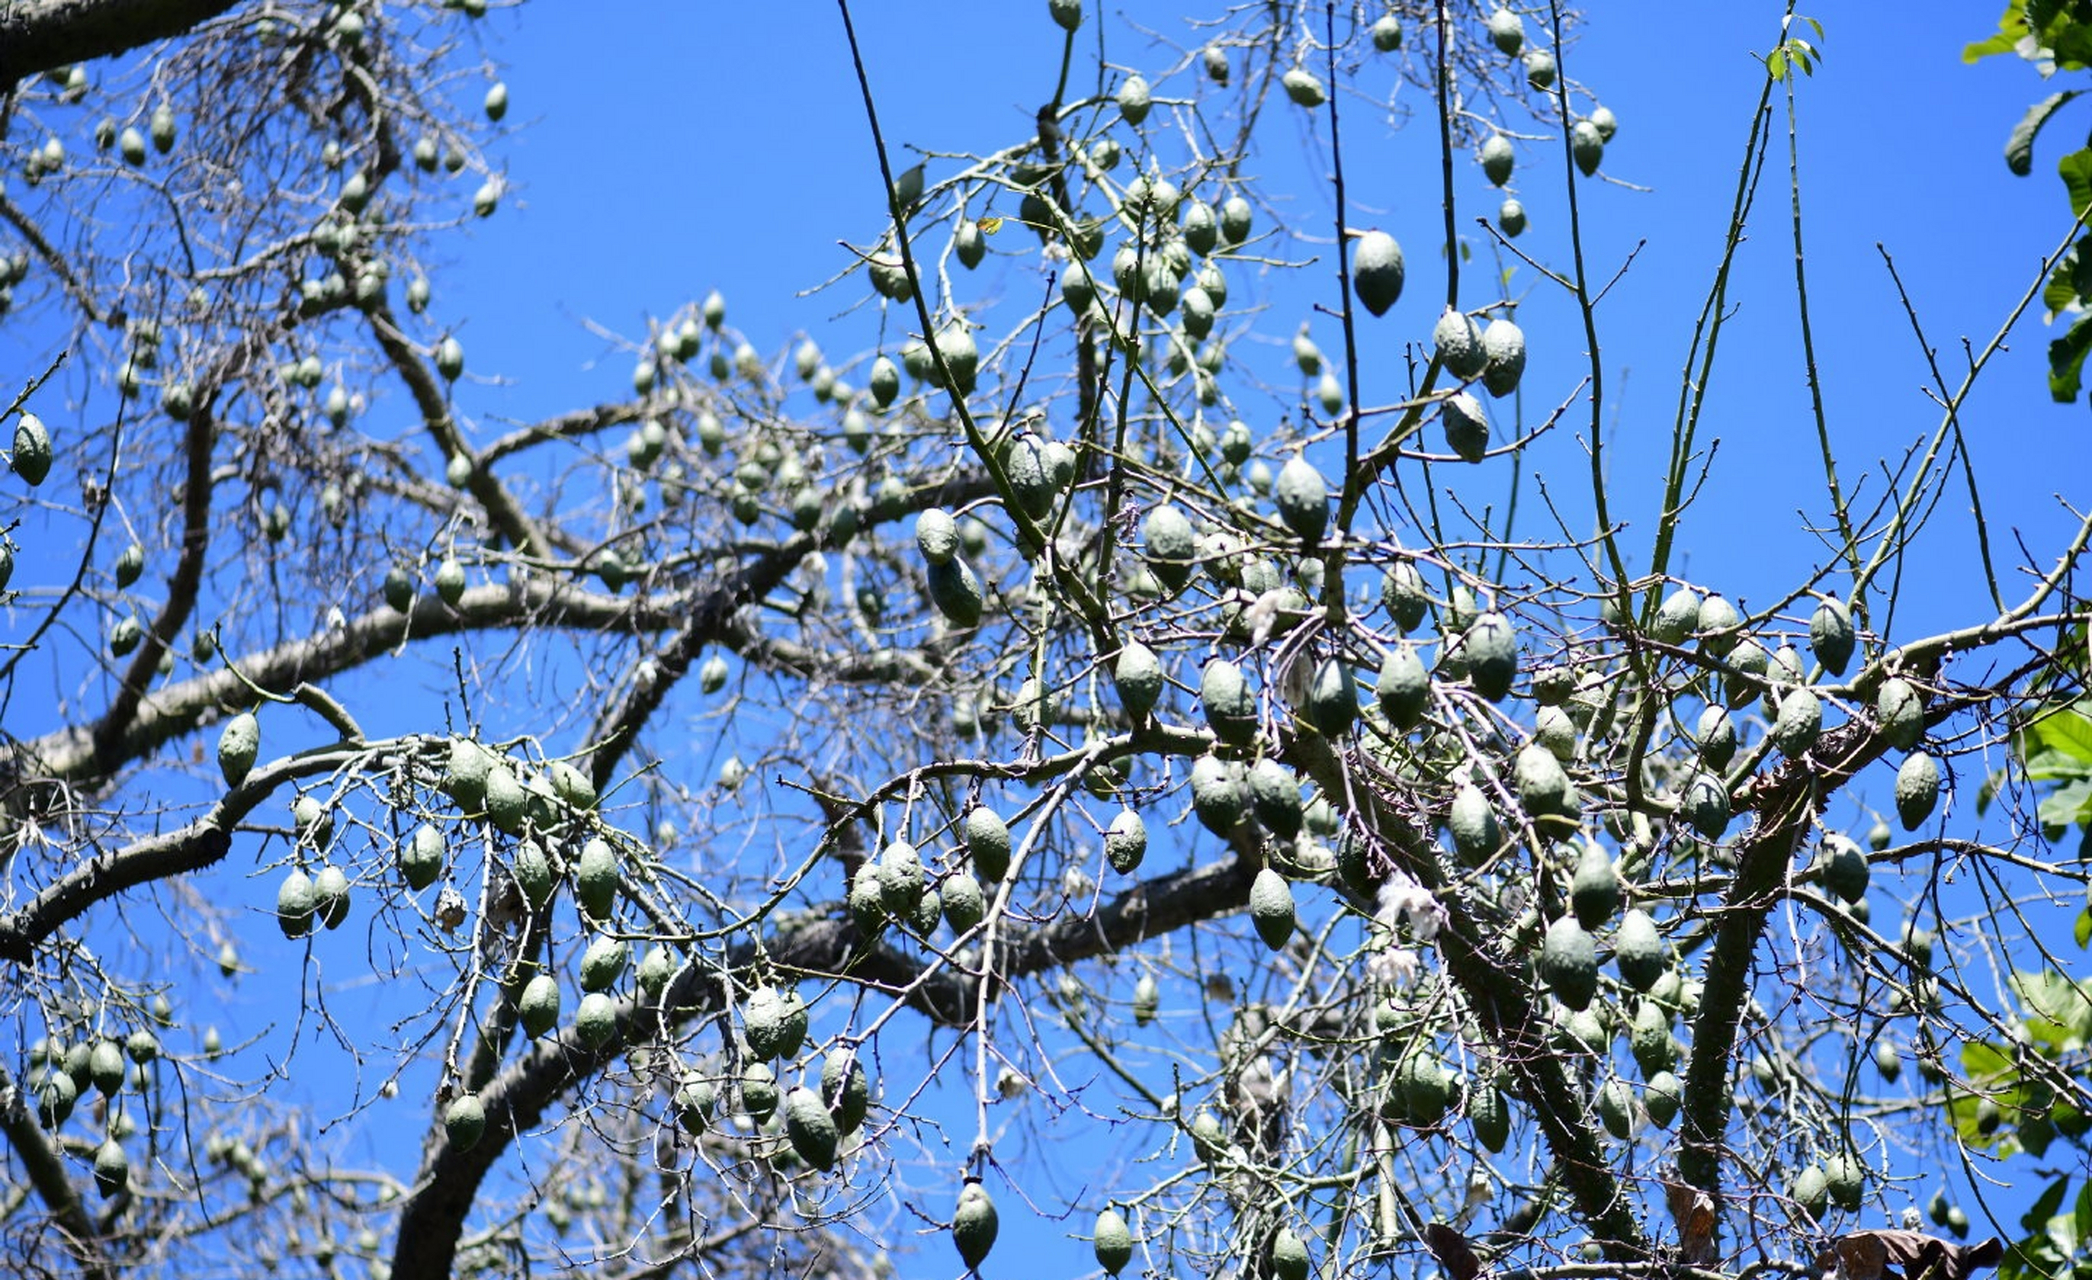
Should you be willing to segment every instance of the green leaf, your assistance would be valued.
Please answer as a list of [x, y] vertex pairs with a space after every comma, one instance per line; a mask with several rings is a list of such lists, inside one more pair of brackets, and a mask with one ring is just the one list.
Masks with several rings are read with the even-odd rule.
[[2007, 1052], [1997, 1046], [1982, 1041], [1968, 1041], [1963, 1044], [1960, 1054], [1964, 1072], [1972, 1085], [1986, 1086], [1999, 1080], [2017, 1074], [2017, 1069]]
[[2037, 810], [2037, 819], [2044, 828], [2059, 830], [2092, 822], [2092, 779], [2078, 779], [2059, 787], [2041, 800]]
[[2014, 174], [2025, 176], [2031, 172], [2033, 146], [2040, 130], [2057, 110], [2079, 94], [2082, 90], [2067, 90], [2053, 94], [2030, 107], [2022, 119], [2011, 131], [2005, 147], [2005, 156], [2008, 167]]
[[2068, 190], [2074, 217], [2083, 217], [2088, 207], [2092, 207], [2092, 149], [2080, 149], [2059, 158], [2058, 171]]
[[2092, 717], [2083, 709], [2092, 705], [2092, 700], [2081, 700], [2076, 703], [2054, 709], [2040, 716], [2028, 725], [2028, 732], [2044, 747], [2092, 768]]
[[2080, 373], [2088, 350], [2092, 350], [2092, 316], [2081, 316], [2063, 337], [2051, 341], [2049, 348], [2050, 369], [2049, 380], [2052, 400], [2058, 403], [2071, 403], [2076, 399], [2081, 386]]
[[2087, 243], [2081, 239], [2079, 244], [2066, 252], [2058, 262], [2042, 292], [2043, 305], [2051, 320], [2083, 296], [2077, 277], [2079, 267]]
[[1767, 69], [1772, 79], [1777, 83], [1785, 79], [1787, 55], [1784, 49], [1777, 49], [1766, 58]]
[[1982, 41], [1965, 46], [1962, 57], [1965, 63], [1973, 63], [1987, 56], [2014, 52], [2020, 39], [2027, 33], [2025, 11], [2020, 3], [2007, 4], [2004, 15], [2000, 19], [1997, 33]]
[[2092, 906], [2088, 906], [2080, 915], [2073, 930], [2074, 940], [2082, 950], [2092, 943]]
[[2053, 1046], [2059, 1045], [2073, 1036], [2080, 1040], [2092, 1039], [2092, 978], [2081, 984], [2060, 973], [2050, 971], [2015, 971], [2010, 981], [2011, 989], [2028, 1011], [2027, 1030], [2030, 1036]]
[[2069, 1176], [2060, 1174], [2048, 1185], [2023, 1217], [2020, 1224], [2022, 1229], [2030, 1233], [2043, 1230], [2050, 1217], [2057, 1213], [2069, 1188]]

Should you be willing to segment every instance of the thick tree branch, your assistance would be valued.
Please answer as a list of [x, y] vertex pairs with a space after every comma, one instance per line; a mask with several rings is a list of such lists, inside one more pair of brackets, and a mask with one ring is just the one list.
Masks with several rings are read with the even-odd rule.
[[114, 55], [157, 41], [178, 36], [235, 7], [237, 0], [18, 0], [0, 8], [0, 87], [10, 87], [29, 76]]

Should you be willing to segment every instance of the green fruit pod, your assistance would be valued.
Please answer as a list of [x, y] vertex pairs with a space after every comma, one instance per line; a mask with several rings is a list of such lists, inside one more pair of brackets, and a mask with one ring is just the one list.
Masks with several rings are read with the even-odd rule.
[[1479, 376], [1488, 361], [1482, 342], [1482, 332], [1471, 317], [1455, 308], [1448, 306], [1434, 326], [1433, 341], [1437, 356], [1444, 367], [1455, 376], [1465, 380]]
[[1310, 108], [1318, 107], [1327, 101], [1327, 89], [1321, 79], [1302, 67], [1293, 67], [1281, 77], [1282, 86], [1295, 105]]
[[129, 1188], [130, 1170], [127, 1156], [118, 1142], [110, 1137], [98, 1146], [93, 1161], [93, 1173], [98, 1192], [105, 1199], [119, 1195]]
[[1012, 850], [1011, 834], [1001, 817], [987, 806], [979, 805], [969, 810], [962, 821], [962, 838], [967, 846], [975, 867], [984, 883], [999, 884], [1008, 874]]
[[231, 718], [221, 732], [217, 748], [218, 761], [224, 778], [228, 785], [237, 786], [245, 780], [258, 755], [259, 739], [258, 721], [252, 713], [242, 712]]
[[445, 604], [455, 607], [461, 600], [467, 585], [465, 570], [455, 558], [446, 557], [439, 564], [434, 577], [434, 583], [438, 596]]
[[1247, 781], [1252, 811], [1261, 825], [1282, 840], [1290, 840], [1301, 831], [1304, 812], [1297, 777], [1279, 761], [1266, 757], [1257, 761], [1248, 771]]
[[1252, 884], [1249, 896], [1249, 912], [1256, 931], [1267, 947], [1275, 951], [1284, 947], [1293, 935], [1296, 921], [1295, 899], [1289, 883], [1276, 870], [1266, 867], [1259, 870]]
[[603, 935], [596, 935], [584, 950], [580, 966], [579, 982], [582, 990], [589, 993], [606, 992], [614, 986], [628, 965], [630, 957], [630, 946], [624, 939]]
[[561, 1008], [561, 995], [557, 980], [547, 974], [540, 973], [530, 979], [519, 996], [517, 1007], [519, 1020], [526, 1034], [533, 1038], [543, 1036], [557, 1024]]
[[586, 914], [596, 920], [606, 919], [612, 911], [619, 886], [619, 861], [616, 853], [610, 844], [599, 837], [591, 837], [584, 845], [575, 866], [576, 896]]
[[1925, 734], [1923, 700], [1917, 688], [1909, 681], [1900, 677], [1891, 677], [1883, 681], [1875, 699], [1875, 710], [1883, 738], [1891, 747], [1906, 751], [1914, 750]]
[[441, 876], [446, 864], [445, 840], [440, 831], [432, 825], [424, 823], [417, 828], [410, 839], [402, 843], [397, 854], [398, 865], [403, 879], [412, 890], [423, 890]]
[[79, 1087], [75, 1080], [56, 1063], [47, 1069], [35, 1087], [39, 1118], [45, 1129], [56, 1129], [68, 1118], [77, 1102]]
[[1461, 642], [1466, 657], [1468, 677], [1476, 692], [1492, 701], [1501, 700], [1509, 691], [1517, 672], [1519, 647], [1516, 631], [1508, 619], [1492, 610], [1478, 615], [1467, 629]]
[[1172, 591], [1181, 590], [1189, 581], [1193, 568], [1192, 562], [1197, 550], [1197, 537], [1187, 517], [1175, 506], [1163, 504], [1150, 510], [1142, 521], [1143, 558], [1157, 579]]
[[1524, 40], [1524, 24], [1521, 16], [1507, 7], [1500, 7], [1491, 12], [1486, 22], [1487, 31], [1492, 42], [1506, 56], [1517, 56], [1521, 51]]
[[991, 1251], [999, 1232], [999, 1218], [995, 1205], [978, 1178], [969, 1176], [959, 1196], [952, 1225], [952, 1238], [956, 1249], [968, 1269], [977, 1269]]
[[1559, 1001], [1571, 1010], [1587, 1009], [1597, 989], [1598, 971], [1595, 942], [1573, 915], [1563, 915], [1550, 924], [1543, 939], [1538, 961], [1539, 974]]
[[488, 89], [483, 100], [484, 111], [490, 122], [500, 122], [507, 113], [509, 95], [505, 83], [497, 82]]
[[1690, 587], [1678, 587], [1668, 594], [1660, 604], [1652, 624], [1651, 635], [1659, 642], [1672, 645], [1683, 644], [1698, 624], [1701, 603], [1697, 594]]
[[1480, 402], [1463, 390], [1447, 397], [1443, 403], [1440, 415], [1441, 426], [1447, 446], [1464, 461], [1477, 464], [1486, 458], [1491, 438], [1490, 426]]
[[1652, 918], [1642, 908], [1631, 908], [1623, 916], [1614, 936], [1614, 957], [1622, 979], [1637, 992], [1647, 993], [1657, 984], [1667, 966], [1664, 943]]
[[276, 910], [280, 928], [286, 938], [296, 939], [310, 933], [317, 908], [317, 895], [313, 881], [302, 869], [294, 869], [286, 875], [279, 888]]
[[1501, 1153], [1509, 1136], [1509, 1112], [1507, 1104], [1499, 1088], [1492, 1081], [1470, 1090], [1466, 1102], [1467, 1114], [1476, 1139], [1484, 1148], [1494, 1153]]
[[1281, 1227], [1274, 1235], [1270, 1251], [1271, 1273], [1276, 1280], [1306, 1280], [1311, 1264], [1306, 1244], [1289, 1228]]
[[1844, 836], [1834, 834], [1826, 839], [1818, 853], [1818, 862], [1824, 887], [1845, 903], [1857, 903], [1865, 897], [1871, 878], [1869, 864], [1857, 845]]
[[930, 564], [926, 571], [926, 583], [931, 602], [950, 626], [963, 630], [978, 626], [983, 616], [985, 601], [982, 587], [974, 573], [964, 560], [955, 557], [945, 562]]
[[752, 993], [743, 1010], [744, 1031], [751, 1051], [758, 1060], [795, 1056], [803, 1042], [808, 1024], [808, 1011], [796, 990], [781, 992], [773, 986], [763, 986]]
[[462, 374], [465, 364], [465, 358], [462, 346], [454, 336], [447, 336], [439, 343], [434, 355], [434, 362], [438, 372], [446, 381], [453, 382]]
[[1895, 808], [1905, 831], [1914, 831], [1930, 817], [1937, 803], [1942, 785], [1940, 771], [1933, 757], [1921, 750], [1908, 754], [1898, 769], [1894, 789]]
[[948, 563], [958, 554], [960, 544], [957, 523], [950, 513], [942, 508], [935, 507], [926, 509], [918, 515], [915, 527], [916, 543], [926, 563], [933, 565]]
[[1225, 837], [1241, 823], [1247, 812], [1246, 784], [1240, 775], [1240, 767], [1212, 756], [1202, 756], [1194, 763], [1189, 779], [1194, 812], [1203, 826], [1215, 834]]
[[1121, 85], [1116, 95], [1116, 103], [1121, 116], [1130, 125], [1138, 126], [1148, 115], [1152, 106], [1152, 93], [1149, 84], [1142, 76], [1135, 74], [1128, 77]]
[[1604, 141], [1609, 142], [1617, 131], [1618, 123], [1615, 113], [1603, 105], [1594, 107], [1588, 118]]
[[327, 929], [331, 930], [339, 927], [347, 918], [351, 903], [350, 886], [345, 873], [338, 867], [331, 864], [322, 867], [314, 880], [315, 906], [317, 915]]
[[527, 903], [534, 909], [542, 909], [550, 899], [557, 885], [557, 876], [543, 848], [536, 841], [527, 839], [519, 842], [511, 854], [510, 874]]
[[136, 582], [142, 574], [145, 557], [144, 548], [134, 541], [125, 547], [114, 564], [113, 575], [117, 588], [125, 588]]
[[485, 789], [485, 810], [488, 820], [503, 833], [520, 836], [530, 813], [530, 794], [506, 763], [496, 760], [487, 771]]
[[774, 1073], [766, 1062], [753, 1061], [744, 1068], [740, 1081], [740, 1095], [742, 1108], [758, 1123], [767, 1122], [776, 1111], [780, 1099]]
[[686, 1076], [671, 1099], [671, 1108], [678, 1124], [687, 1134], [701, 1134], [708, 1127], [717, 1099], [717, 1088], [711, 1081], [693, 1075]]
[[1131, 1006], [1134, 1019], [1137, 1025], [1144, 1026], [1151, 1024], [1159, 1013], [1160, 999], [1159, 985], [1153, 976], [1144, 974], [1137, 982], [1132, 995]]
[[906, 840], [895, 840], [886, 845], [878, 860], [879, 874], [883, 904], [888, 912], [898, 919], [911, 918], [920, 904], [926, 885], [925, 871], [918, 850]]
[[1718, 704], [1709, 704], [1701, 711], [1694, 734], [1694, 741], [1701, 759], [1710, 769], [1723, 769], [1734, 756], [1738, 743], [1734, 722], [1726, 708]]
[[[1586, 176], [1594, 174], [1602, 162], [1605, 145], [1605, 140], [1595, 125], [1587, 120], [1577, 122], [1572, 128], [1570, 141], [1573, 161], [1580, 172]], [[1551, 82], [1553, 78], [1553, 62], [1549, 55], [1545, 77]], [[1529, 75], [1537, 74], [1529, 66]]]
[[1857, 1212], [1862, 1206], [1864, 1191], [1864, 1170], [1860, 1163], [1848, 1153], [1838, 1153], [1825, 1162], [1826, 1191], [1831, 1203], [1849, 1212]]
[[1510, 179], [1515, 163], [1515, 150], [1509, 139], [1500, 133], [1494, 133], [1483, 141], [1479, 151], [1479, 160], [1486, 179], [1494, 186], [1503, 187]]
[[575, 1036], [585, 1048], [597, 1049], [610, 1042], [617, 1032], [617, 1004], [608, 994], [597, 990], [584, 994], [577, 1010], [574, 1025]]
[[1328, 520], [1328, 486], [1320, 472], [1299, 453], [1279, 470], [1273, 493], [1274, 502], [1282, 519], [1310, 547], [1319, 543], [1326, 529]]
[[1429, 701], [1429, 677], [1421, 661], [1407, 644], [1399, 644], [1387, 654], [1377, 680], [1375, 692], [1378, 705], [1390, 724], [1399, 731], [1408, 732], [1420, 723]]
[[479, 1142], [487, 1127], [487, 1117], [482, 1099], [475, 1093], [467, 1092], [453, 1099], [446, 1109], [443, 1122], [447, 1138], [453, 1149], [461, 1152], [471, 1149]]
[[1690, 826], [1703, 838], [1712, 841], [1719, 840], [1728, 827], [1732, 814], [1729, 793], [1718, 775], [1703, 772], [1695, 775], [1688, 783], [1680, 802], [1680, 812]]
[[13, 438], [13, 449], [10, 462], [11, 468], [31, 486], [39, 486], [48, 475], [53, 461], [52, 444], [48, 431], [37, 415], [23, 411], [18, 419]]
[[1104, 850], [1107, 861], [1119, 874], [1130, 874], [1139, 868], [1145, 856], [1148, 840], [1144, 821], [1138, 812], [1129, 808], [1120, 810], [1104, 833]]
[[[1529, 85], [1535, 90], [1546, 91], [1554, 85], [1558, 71], [1554, 56], [1546, 50], [1534, 49], [1526, 52], [1522, 59]], [[1578, 159], [1580, 168], [1583, 162]]]
[[1620, 877], [1617, 868], [1605, 850], [1596, 843], [1587, 841], [1583, 845], [1570, 885], [1570, 901], [1573, 914], [1584, 929], [1595, 930], [1604, 924], [1618, 908], [1621, 897]]
[[857, 1054], [848, 1048], [838, 1047], [825, 1056], [820, 1079], [821, 1098], [842, 1134], [854, 1133], [862, 1124], [869, 1109], [870, 1089], [868, 1076]]
[[1617, 1139], [1624, 1140], [1631, 1135], [1633, 1124], [1633, 1097], [1628, 1085], [1616, 1076], [1607, 1080], [1599, 1089], [1596, 1101], [1601, 1123], [1607, 1132]]
[[1107, 1208], [1099, 1213], [1093, 1233], [1093, 1248], [1097, 1263], [1107, 1275], [1117, 1276], [1131, 1260], [1134, 1249], [1134, 1242], [1129, 1226], [1123, 1216], [1113, 1209]]
[[1137, 723], [1149, 715], [1159, 700], [1164, 684], [1164, 675], [1158, 656], [1139, 640], [1129, 640], [1117, 656], [1114, 667], [1114, 680], [1129, 719]]
[[1697, 625], [1703, 649], [1717, 657], [1729, 655], [1742, 639], [1742, 620], [1734, 606], [1721, 595], [1711, 594], [1702, 600], [1697, 619]]
[[395, 564], [387, 572], [382, 589], [383, 598], [390, 607], [403, 614], [409, 612], [413, 606], [415, 593], [413, 580], [404, 567]]
[[1310, 676], [1303, 709], [1304, 719], [1325, 737], [1339, 738], [1349, 731], [1358, 713], [1355, 679], [1349, 664], [1339, 657], [1331, 654], [1320, 661]]
[[867, 937], [878, 934], [887, 922], [887, 900], [879, 888], [879, 863], [867, 862], [849, 877], [849, 896], [845, 901], [845, 906], [849, 906], [849, 919], [858, 921], [858, 932]]
[[1208, 46], [1202, 51], [1201, 58], [1202, 68], [1209, 79], [1223, 87], [1228, 84], [1231, 72], [1229, 57], [1225, 49], [1216, 43]]
[[1383, 579], [1381, 595], [1383, 606], [1401, 631], [1405, 633], [1413, 632], [1423, 621], [1428, 611], [1430, 600], [1421, 575], [1410, 559], [1398, 559], [1389, 567]]
[[102, 1039], [93, 1045], [89, 1055], [88, 1075], [94, 1086], [106, 1097], [114, 1095], [121, 1088], [127, 1073], [127, 1065], [121, 1048], [114, 1040]]
[[1447, 828], [1452, 838], [1457, 856], [1468, 866], [1479, 865], [1496, 852], [1502, 842], [1499, 823], [1487, 798], [1472, 782], [1463, 784], [1456, 793], [1449, 810]]
[[784, 1097], [782, 1104], [786, 1135], [795, 1153], [811, 1167], [824, 1171], [831, 1169], [835, 1162], [840, 1136], [837, 1122], [815, 1092], [802, 1086], [794, 1086]]
[[1560, 761], [1555, 754], [1536, 742], [1527, 744], [1520, 749], [1514, 761], [1513, 785], [1519, 796], [1521, 806], [1534, 821], [1551, 827], [1550, 819], [1566, 814], [1570, 807], [1571, 783]]
[[1483, 385], [1491, 396], [1500, 398], [1514, 391], [1521, 380], [1526, 361], [1526, 343], [1521, 329], [1512, 321], [1499, 317], [1491, 320], [1483, 334], [1486, 362], [1482, 377]]
[[1778, 747], [1789, 759], [1800, 759], [1817, 742], [1822, 728], [1822, 708], [1820, 699], [1808, 688], [1793, 689], [1780, 698], [1771, 736]]
[[1671, 1069], [1676, 1062], [1677, 1044], [1672, 1038], [1669, 1019], [1662, 1006], [1653, 1001], [1641, 1001], [1636, 1009], [1629, 1033], [1630, 1052], [1646, 1078]]
[[1256, 698], [1239, 667], [1232, 661], [1222, 658], [1208, 660], [1201, 674], [1201, 708], [1209, 725], [1220, 741], [1237, 745], [1246, 744], [1254, 738], [1258, 725]]
[[[1253, 228], [1253, 209], [1247, 200], [1237, 194], [1223, 202], [1219, 217], [1219, 229], [1222, 242], [1230, 246], [1239, 245], [1248, 239]], [[1211, 295], [1213, 291], [1206, 284], [1206, 275], [1202, 272], [1199, 278], [1201, 288]], [[1212, 296], [1215, 307], [1223, 305], [1225, 290], [1221, 294]]]
[[1805, 1166], [1795, 1177], [1789, 1188], [1789, 1197], [1812, 1218], [1821, 1220], [1827, 1209], [1829, 1200], [1827, 1175], [1822, 1167], [1813, 1163]]
[[979, 882], [970, 874], [959, 872], [946, 877], [941, 886], [941, 901], [944, 917], [955, 935], [963, 935], [979, 924], [985, 917], [987, 906], [985, 894]]
[[1382, 316], [1399, 298], [1403, 289], [1405, 269], [1400, 247], [1393, 237], [1375, 228], [1360, 237], [1353, 262], [1353, 286], [1358, 298], [1375, 317]]
[[1660, 1071], [1647, 1080], [1643, 1097], [1644, 1111], [1658, 1128], [1668, 1128], [1677, 1115], [1682, 1101], [1682, 1084], [1671, 1071]]
[[1857, 636], [1849, 611], [1842, 602], [1833, 598], [1825, 598], [1813, 613], [1810, 624], [1811, 647], [1817, 659], [1827, 671], [1835, 675], [1844, 673], [1856, 648]]

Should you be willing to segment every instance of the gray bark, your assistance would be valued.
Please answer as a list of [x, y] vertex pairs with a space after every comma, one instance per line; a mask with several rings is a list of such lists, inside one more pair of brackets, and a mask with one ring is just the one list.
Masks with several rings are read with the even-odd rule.
[[62, 67], [116, 55], [149, 43], [180, 35], [234, 7], [239, 0], [18, 0], [0, 7], [0, 89], [8, 89], [25, 78]]

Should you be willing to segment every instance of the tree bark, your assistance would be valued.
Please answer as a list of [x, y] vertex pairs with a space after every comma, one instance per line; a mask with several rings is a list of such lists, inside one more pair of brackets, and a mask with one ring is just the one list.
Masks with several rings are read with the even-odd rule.
[[18, 0], [0, 7], [0, 88], [9, 88], [25, 78], [76, 63], [99, 59], [184, 33], [234, 7], [239, 0]]

